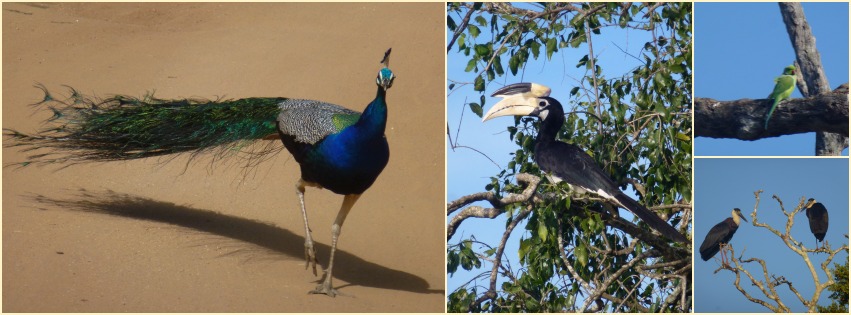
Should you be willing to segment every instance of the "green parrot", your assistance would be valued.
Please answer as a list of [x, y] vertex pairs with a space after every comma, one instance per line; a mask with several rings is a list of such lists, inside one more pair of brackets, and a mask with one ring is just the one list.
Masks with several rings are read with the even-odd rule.
[[781, 101], [789, 97], [794, 90], [796, 79], [795, 73], [796, 69], [794, 64], [784, 68], [783, 74], [775, 79], [775, 86], [768, 98], [773, 99], [773, 103], [766, 117], [765, 124], [765, 129], [767, 129], [769, 120], [777, 106]]

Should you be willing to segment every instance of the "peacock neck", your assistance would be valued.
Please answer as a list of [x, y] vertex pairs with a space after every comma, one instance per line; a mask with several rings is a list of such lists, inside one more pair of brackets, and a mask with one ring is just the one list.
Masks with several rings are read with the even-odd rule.
[[366, 134], [371, 135], [383, 135], [386, 127], [387, 111], [387, 105], [385, 100], [386, 94], [386, 90], [381, 87], [378, 87], [376, 97], [367, 107], [356, 124], [360, 130]]

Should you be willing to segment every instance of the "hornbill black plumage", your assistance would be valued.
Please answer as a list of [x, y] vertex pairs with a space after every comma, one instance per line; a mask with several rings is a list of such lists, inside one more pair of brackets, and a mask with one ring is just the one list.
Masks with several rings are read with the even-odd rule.
[[818, 243], [823, 241], [827, 231], [829, 222], [828, 214], [826, 209], [823, 205], [811, 197], [806, 204], [806, 215], [808, 219], [811, 232], [813, 233], [817, 240], [817, 246], [818, 248]]
[[[712, 227], [705, 238], [699, 249], [701, 257], [704, 261], [707, 261], [720, 251], [722, 244], [726, 244], [730, 241], [740, 225], [740, 220], [748, 222], [744, 217], [739, 208], [734, 208], [730, 217]], [[724, 255], [722, 251], [722, 263], [724, 263]]]
[[640, 218], [652, 228], [668, 238], [677, 242], [689, 243], [688, 239], [654, 213], [623, 193], [611, 179], [596, 163], [594, 159], [577, 146], [556, 140], [556, 136], [565, 121], [563, 107], [556, 99], [549, 97], [550, 91], [548, 87], [534, 83], [519, 83], [506, 86], [495, 91], [492, 96], [504, 98], [488, 111], [483, 117], [483, 121], [502, 116], [529, 116], [538, 117], [542, 122], [535, 142], [534, 159], [539, 166], [554, 182], [565, 181], [578, 193], [593, 193], [603, 198], [613, 205], [627, 209]]

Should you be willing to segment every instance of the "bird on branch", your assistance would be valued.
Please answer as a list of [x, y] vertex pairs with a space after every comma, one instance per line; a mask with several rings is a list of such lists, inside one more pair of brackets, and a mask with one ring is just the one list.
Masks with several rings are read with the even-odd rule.
[[774, 79], [775, 83], [774, 89], [768, 98], [772, 100], [772, 105], [765, 119], [765, 129], [767, 129], [769, 120], [771, 116], [780, 102], [788, 98], [794, 90], [796, 79], [795, 73], [796, 69], [794, 65], [795, 64], [785, 67], [782, 75]]
[[[739, 208], [734, 208], [730, 217], [712, 227], [705, 238], [699, 249], [702, 260], [707, 261], [720, 251], [722, 247], [728, 244], [737, 230], [740, 224], [740, 220], [748, 222], [744, 217]], [[722, 264], [726, 264], [725, 255], [722, 251]]]
[[519, 83], [506, 86], [495, 91], [492, 96], [503, 98], [483, 116], [483, 122], [501, 116], [524, 116], [539, 117], [541, 124], [535, 141], [534, 160], [553, 183], [564, 181], [570, 185], [573, 191], [582, 194], [587, 193], [598, 196], [613, 205], [629, 210], [662, 235], [676, 242], [689, 243], [688, 239], [656, 214], [623, 193], [611, 179], [596, 163], [594, 159], [577, 146], [556, 140], [556, 136], [565, 121], [563, 107], [559, 101], [549, 96], [551, 91], [549, 87], [535, 83]]
[[811, 232], [817, 238], [817, 249], [820, 249], [818, 243], [823, 241], [827, 231], [829, 223], [828, 213], [824, 205], [818, 202], [814, 198], [809, 198], [806, 204], [806, 215], [808, 219]]

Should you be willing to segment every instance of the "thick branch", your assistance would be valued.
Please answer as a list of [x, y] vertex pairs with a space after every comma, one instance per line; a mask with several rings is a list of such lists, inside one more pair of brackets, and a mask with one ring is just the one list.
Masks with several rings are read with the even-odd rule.
[[466, 219], [470, 217], [489, 218], [495, 218], [504, 212], [505, 205], [528, 200], [532, 198], [537, 188], [540, 181], [539, 177], [528, 174], [522, 173], [516, 175], [518, 183], [527, 183], [527, 187], [522, 194], [511, 194], [501, 199], [497, 199], [492, 192], [485, 192], [464, 196], [454, 201], [447, 204], [447, 215], [464, 206], [474, 202], [486, 200], [490, 202], [493, 208], [486, 208], [475, 206], [468, 207], [462, 211], [451, 220], [447, 227], [447, 241], [453, 236], [458, 226]]
[[830, 93], [803, 99], [792, 99], [781, 102], [772, 116], [770, 121], [768, 130], [763, 129], [766, 115], [771, 106], [770, 100], [766, 99], [751, 100], [747, 99], [732, 101], [721, 101], [705, 98], [695, 98], [695, 135], [699, 137], [722, 138], [731, 138], [743, 140], [754, 140], [791, 134], [825, 131], [843, 134], [847, 136], [849, 124], [848, 101], [847, 95]]

